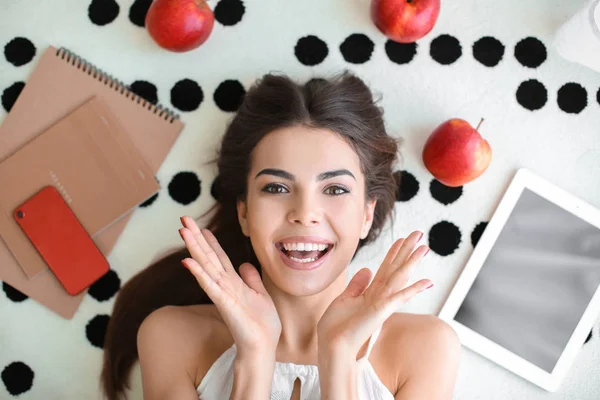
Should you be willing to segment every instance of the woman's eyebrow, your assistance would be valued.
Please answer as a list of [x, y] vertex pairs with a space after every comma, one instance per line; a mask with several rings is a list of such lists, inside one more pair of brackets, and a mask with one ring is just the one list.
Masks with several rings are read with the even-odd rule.
[[[291, 181], [295, 181], [296, 176], [288, 172], [280, 169], [270, 168], [266, 168], [257, 173], [255, 180], [261, 175], [271, 175], [283, 178]], [[338, 169], [340, 170], [327, 171], [322, 173], [317, 176], [317, 180], [320, 181], [343, 175], [347, 175], [351, 176], [355, 180], [356, 180], [355, 176], [347, 169]]]

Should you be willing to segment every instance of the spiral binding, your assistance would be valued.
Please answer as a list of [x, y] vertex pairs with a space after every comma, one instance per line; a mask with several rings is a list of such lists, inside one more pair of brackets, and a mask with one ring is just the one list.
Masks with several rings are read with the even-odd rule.
[[179, 115], [170, 109], [159, 104], [155, 105], [138, 95], [132, 92], [130, 88], [121, 81], [108, 74], [91, 63], [64, 47], [60, 47], [57, 51], [56, 55], [60, 57], [74, 66], [96, 79], [102, 82], [106, 85], [128, 98], [146, 108], [165, 120], [171, 123], [179, 119]]

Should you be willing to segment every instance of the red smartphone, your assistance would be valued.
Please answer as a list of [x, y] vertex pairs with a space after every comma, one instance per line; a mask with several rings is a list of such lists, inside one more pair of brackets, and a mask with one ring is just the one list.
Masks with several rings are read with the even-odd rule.
[[109, 271], [109, 263], [88, 234], [58, 190], [53, 186], [46, 186], [14, 210], [14, 218], [68, 293], [73, 296], [78, 294]]

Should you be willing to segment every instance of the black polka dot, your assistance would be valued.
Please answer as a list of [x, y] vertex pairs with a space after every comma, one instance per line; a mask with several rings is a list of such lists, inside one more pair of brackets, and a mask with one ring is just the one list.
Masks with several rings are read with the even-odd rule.
[[567, 113], [573, 114], [577, 114], [584, 110], [588, 102], [586, 89], [578, 83], [567, 83], [558, 90], [557, 97], [557, 102], [560, 109]]
[[29, 40], [25, 38], [21, 37], [16, 37], [7, 44], [4, 49], [4, 53], [7, 61], [15, 66], [21, 66], [26, 64], [30, 62], [34, 57], [36, 53], [36, 49], [33, 43]]
[[201, 192], [201, 182], [195, 173], [191, 172], [178, 172], [173, 178], [169, 184], [168, 187], [169, 194], [173, 200], [181, 204], [186, 205], [191, 203], [199, 197]]
[[473, 247], [475, 247], [476, 246], [484, 231], [487, 226], [488, 222], [483, 221], [485, 222], [480, 222], [473, 230], [471, 234], [471, 242]]
[[516, 96], [518, 103], [525, 108], [532, 111], [540, 109], [545, 105], [548, 99], [548, 92], [544, 85], [540, 82], [534, 79], [529, 80], [521, 83], [517, 89]]
[[21, 92], [25, 86], [25, 82], [17, 82], [12, 85], [4, 90], [1, 99], [2, 105], [4, 109], [9, 113]]
[[92, 1], [88, 8], [88, 15], [91, 22], [97, 25], [102, 26], [106, 25], [114, 21], [117, 17], [119, 13], [120, 9], [118, 3], [114, 0], [92, 0]]
[[157, 89], [155, 85], [149, 82], [141, 80], [139, 80], [132, 83], [129, 88], [134, 93], [140, 96], [151, 103], [156, 105], [158, 102], [158, 98]]
[[326, 43], [314, 35], [309, 35], [299, 39], [295, 47], [295, 54], [299, 62], [308, 66], [313, 66], [322, 62], [328, 56], [328, 48]]
[[245, 8], [244, 3], [240, 0], [220, 0], [216, 5], [214, 9], [214, 15], [216, 21], [225, 26], [231, 26], [235, 25], [241, 21], [243, 16], [245, 12]]
[[547, 53], [545, 45], [539, 39], [532, 37], [528, 37], [523, 39], [516, 44], [514, 52], [515, 57], [524, 67], [535, 68], [541, 65], [547, 59]]
[[441, 221], [434, 225], [429, 232], [429, 247], [436, 253], [443, 256], [449, 255], [455, 252], [458, 248], [461, 241], [461, 234], [459, 228], [451, 222], [445, 221]]
[[190, 79], [184, 79], [177, 82], [171, 90], [171, 102], [173, 106], [182, 111], [195, 111], [200, 105], [205, 97], [200, 86], [194, 81]]
[[598, 103], [600, 104], [600, 87], [599, 90], [597, 92], [596, 98]]
[[158, 197], [159, 195], [158, 191], [156, 194], [151, 197], [147, 200], [140, 204], [139, 207], [144, 208], [148, 207], [154, 203]]
[[119, 291], [121, 282], [118, 276], [115, 271], [111, 269], [102, 277], [93, 284], [89, 289], [88, 294], [97, 300], [102, 302], [110, 299]]
[[20, 361], [16, 361], [5, 367], [0, 375], [3, 382], [9, 394], [13, 396], [17, 396], [30, 390], [33, 386], [34, 374], [33, 370], [26, 364]]
[[593, 335], [592, 334], [593, 330], [592, 332], [591, 330], [584, 343], [584, 344], [588, 343], [592, 338]]
[[430, 45], [430, 55], [434, 60], [443, 65], [450, 65], [460, 58], [462, 54], [462, 49], [460, 43], [457, 38], [447, 34], [443, 34], [434, 39], [433, 40]]
[[418, 193], [419, 187], [419, 183], [414, 175], [406, 171], [395, 171], [393, 175], [396, 182], [396, 201], [401, 202], [405, 202], [411, 199]]
[[90, 320], [86, 326], [86, 336], [89, 342], [94, 346], [102, 349], [103, 348], [106, 331], [108, 324], [110, 320], [110, 316], [105, 314], [96, 315], [96, 316]]
[[220, 201], [221, 199], [222, 189], [220, 185], [221, 184], [221, 180], [219, 175], [217, 175], [213, 181], [211, 185], [211, 195], [215, 200]]
[[345, 60], [350, 63], [357, 64], [361, 64], [366, 62], [370, 59], [374, 49], [374, 43], [366, 35], [357, 33], [349, 36], [344, 40], [340, 46], [340, 50]]
[[459, 199], [462, 194], [463, 190], [462, 186], [454, 187], [450, 187], [445, 185], [436, 179], [432, 179], [430, 183], [430, 192], [433, 198], [442, 204], [447, 205], [452, 203]]
[[236, 112], [242, 103], [246, 92], [243, 85], [238, 80], [226, 80], [219, 84], [219, 85], [215, 91], [213, 96], [215, 104], [223, 111], [228, 112]]
[[406, 64], [412, 61], [417, 52], [417, 48], [418, 46], [416, 42], [408, 43], [401, 43], [390, 40], [388, 40], [385, 45], [385, 51], [388, 58], [393, 62], [397, 64]]
[[496, 66], [502, 59], [504, 54], [505, 48], [503, 44], [497, 39], [493, 37], [486, 36], [475, 42], [472, 49], [474, 58], [482, 64], [488, 67]]
[[10, 285], [3, 281], [2, 286], [3, 290], [6, 294], [7, 298], [14, 302], [22, 302], [29, 298], [28, 297], [28, 296], [24, 294]]
[[135, 0], [129, 10], [129, 20], [135, 25], [141, 27], [145, 27], [145, 19], [150, 6], [153, 0]]

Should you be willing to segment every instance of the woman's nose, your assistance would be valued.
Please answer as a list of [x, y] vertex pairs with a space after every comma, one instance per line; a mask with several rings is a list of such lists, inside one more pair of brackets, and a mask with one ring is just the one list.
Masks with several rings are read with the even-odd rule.
[[288, 220], [293, 223], [298, 223], [309, 226], [316, 224], [320, 222], [322, 218], [322, 211], [316, 201], [307, 198], [303, 198], [298, 200], [293, 204], [291, 209], [288, 215]]

